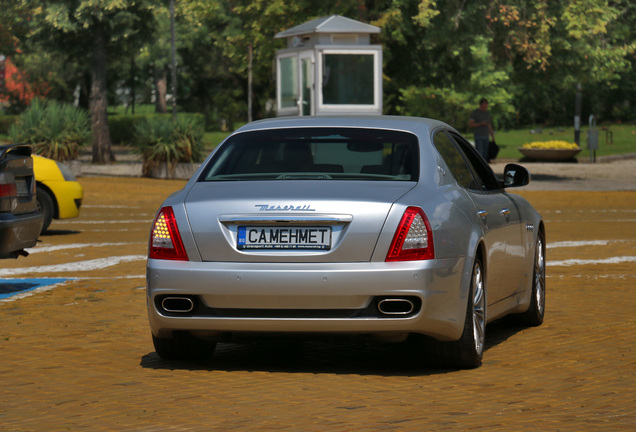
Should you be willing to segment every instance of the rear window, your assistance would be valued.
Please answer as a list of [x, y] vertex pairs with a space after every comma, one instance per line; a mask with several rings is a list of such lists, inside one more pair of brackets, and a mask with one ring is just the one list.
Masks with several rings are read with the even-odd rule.
[[205, 181], [296, 180], [331, 180], [417, 181], [419, 174], [419, 158], [417, 138], [411, 133], [373, 129], [333, 128], [295, 128], [239, 133], [229, 138], [216, 153], [205, 169], [200, 180]]

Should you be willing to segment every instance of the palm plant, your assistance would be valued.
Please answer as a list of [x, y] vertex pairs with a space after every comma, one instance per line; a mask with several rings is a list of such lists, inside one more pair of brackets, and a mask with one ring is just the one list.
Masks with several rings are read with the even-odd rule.
[[45, 101], [34, 99], [30, 107], [20, 115], [16, 122], [9, 128], [9, 136], [13, 141], [31, 144], [34, 148], [35, 153], [58, 161], [73, 160], [79, 156], [79, 149], [90, 141], [90, 121], [86, 112], [71, 105], [59, 103], [54, 101]]
[[203, 158], [203, 142], [204, 126], [198, 118], [181, 114], [174, 123], [166, 116], [148, 118], [136, 123], [135, 128], [135, 141], [143, 157], [143, 175], [149, 177], [154, 169], [164, 164], [172, 176], [178, 163], [189, 163], [200, 162]]

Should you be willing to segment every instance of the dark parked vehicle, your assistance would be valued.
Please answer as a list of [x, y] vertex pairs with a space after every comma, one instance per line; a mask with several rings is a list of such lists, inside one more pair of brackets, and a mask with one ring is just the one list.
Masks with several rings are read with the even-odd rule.
[[31, 156], [32, 149], [29, 145], [11, 144], [0, 146], [0, 258], [15, 258], [29, 255], [24, 249], [35, 246], [43, 224], [43, 216], [37, 209], [35, 180], [33, 170], [33, 160]]

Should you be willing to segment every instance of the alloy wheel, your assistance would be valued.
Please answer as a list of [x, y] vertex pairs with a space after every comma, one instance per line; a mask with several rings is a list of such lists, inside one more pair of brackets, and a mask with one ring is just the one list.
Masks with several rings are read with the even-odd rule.
[[472, 289], [473, 293], [473, 314], [473, 338], [477, 355], [481, 355], [484, 347], [486, 321], [485, 294], [481, 267], [478, 262], [475, 266], [473, 276], [473, 285]]
[[542, 238], [540, 236], [537, 242], [536, 249], [535, 270], [534, 268], [535, 282], [534, 280], [537, 310], [540, 316], [543, 316], [545, 305], [545, 275], [546, 271], [545, 266], [545, 260], [543, 242]]

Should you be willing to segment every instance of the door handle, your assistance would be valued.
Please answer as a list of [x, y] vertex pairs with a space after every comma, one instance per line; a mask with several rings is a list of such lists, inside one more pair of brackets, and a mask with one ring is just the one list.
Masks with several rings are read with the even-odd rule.
[[510, 212], [510, 209], [506, 208], [503, 208], [499, 213], [504, 216], [509, 216]]
[[488, 213], [486, 210], [480, 209], [477, 213], [479, 217], [483, 218], [487, 217]]

